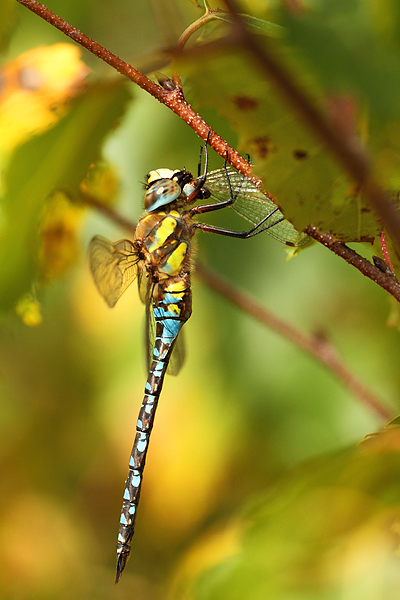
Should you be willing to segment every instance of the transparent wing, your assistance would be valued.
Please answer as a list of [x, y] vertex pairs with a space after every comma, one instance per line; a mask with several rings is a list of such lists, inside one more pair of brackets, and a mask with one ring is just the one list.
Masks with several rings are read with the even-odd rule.
[[151, 291], [152, 291], [149, 287], [149, 279], [147, 271], [144, 269], [138, 271], [138, 288], [139, 296], [141, 300], [146, 305], [147, 309], [149, 305], [152, 297]]
[[155, 341], [156, 333], [156, 322], [154, 316], [150, 293], [148, 292], [146, 300], [146, 315], [145, 338], [146, 349], [147, 363], [147, 370], [149, 371], [152, 360]]
[[179, 333], [175, 343], [169, 363], [168, 367], [167, 372], [170, 375], [176, 376], [179, 372], [185, 360], [186, 356], [185, 341], [184, 332], [184, 328], [182, 328]]
[[[234, 196], [238, 192], [237, 198], [232, 206], [233, 210], [242, 217], [255, 226], [277, 207], [272, 201], [267, 199], [263, 193], [250, 181], [233, 168], [228, 165], [227, 169]], [[309, 238], [306, 234], [298, 232], [292, 224], [288, 220], [283, 220], [266, 231], [269, 235], [282, 242], [297, 246], [305, 244]], [[223, 168], [208, 173], [205, 186], [211, 193], [214, 198], [219, 202], [227, 200], [230, 196], [225, 172]], [[271, 217], [271, 223], [278, 221], [283, 217], [282, 211], [276, 210]], [[263, 226], [269, 224], [269, 220], [263, 224]]]
[[129, 285], [133, 282], [137, 275], [137, 268], [138, 258], [133, 244], [127, 240], [123, 240], [113, 243], [101, 237], [97, 236], [91, 240], [89, 248], [89, 264], [94, 281], [100, 293], [107, 303], [109, 307], [113, 307]]

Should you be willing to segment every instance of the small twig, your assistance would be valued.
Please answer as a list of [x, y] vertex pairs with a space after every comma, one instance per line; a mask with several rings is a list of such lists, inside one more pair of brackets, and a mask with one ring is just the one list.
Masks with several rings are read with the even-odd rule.
[[[187, 28], [180, 36], [175, 48], [174, 55], [174, 63], [182, 52], [187, 42], [194, 33], [202, 28], [206, 24], [216, 19], [215, 12], [219, 9], [214, 9], [210, 10], [206, 4], [206, 9], [204, 14]], [[177, 87], [181, 89], [181, 82], [179, 73], [174, 69], [173, 76], [173, 80]]]
[[319, 337], [306, 335], [273, 314], [246, 293], [242, 292], [202, 265], [197, 263], [196, 272], [206, 284], [231, 302], [290, 342], [306, 352], [326, 368], [363, 404], [373, 411], [380, 418], [386, 421], [391, 420], [394, 416], [375, 395], [370, 392], [347, 368], [331, 344]]
[[388, 266], [390, 270], [394, 273], [394, 269], [391, 260], [387, 244], [384, 230], [383, 229], [380, 236], [380, 240], [381, 248], [384, 260]]
[[83, 203], [88, 205], [94, 208], [101, 213], [106, 217], [113, 221], [122, 228], [127, 230], [134, 237], [136, 227], [134, 223], [120, 215], [111, 208], [100, 201], [96, 198], [87, 193], [81, 192], [80, 199]]
[[152, 81], [139, 71], [65, 21], [56, 15], [46, 7], [35, 0], [16, 0], [21, 4], [69, 37], [135, 83], [150, 94], [160, 102], [168, 107], [195, 131], [199, 137], [205, 141], [208, 137], [208, 144], [224, 159], [228, 155], [228, 162], [245, 175], [250, 175], [251, 167], [248, 162], [206, 123], [199, 114], [195, 112], [185, 99], [181, 89], [177, 86], [172, 90], [165, 89]]
[[355, 267], [364, 275], [372, 280], [392, 295], [396, 300], [400, 302], [400, 286], [395, 278], [383, 272], [369, 261], [361, 256], [341, 242], [336, 241], [334, 236], [326, 232], [318, 232], [317, 227], [309, 226], [305, 231], [308, 235], [328, 248], [347, 262]]
[[316, 107], [310, 96], [296, 83], [296, 79], [282, 64], [278, 64], [271, 52], [267, 50], [266, 45], [262, 45], [246, 26], [240, 17], [240, 11], [235, 0], [224, 0], [231, 13], [238, 37], [246, 51], [250, 52], [265, 75], [274, 80], [287, 99], [298, 111], [310, 129], [326, 146], [341, 166], [362, 188], [371, 205], [379, 216], [390, 234], [394, 244], [400, 251], [400, 216], [392, 202], [389, 194], [383, 190], [373, 174], [369, 157], [360, 143], [353, 139], [347, 139], [339, 134], [327, 118]]
[[[319, 362], [335, 375], [347, 389], [365, 405], [376, 413], [382, 419], [389, 421], [395, 416], [387, 409], [380, 400], [369, 391], [346, 367], [331, 344], [319, 337], [313, 336], [307, 336], [267, 310], [249, 295], [239, 290], [198, 262], [196, 262], [196, 274], [212, 289], [219, 293], [228, 300], [287, 340], [306, 352]], [[135, 231], [135, 225], [130, 221], [122, 217], [111, 208], [103, 205], [93, 197], [86, 194], [82, 196], [82, 200], [104, 214], [117, 224], [125, 228], [131, 233]]]

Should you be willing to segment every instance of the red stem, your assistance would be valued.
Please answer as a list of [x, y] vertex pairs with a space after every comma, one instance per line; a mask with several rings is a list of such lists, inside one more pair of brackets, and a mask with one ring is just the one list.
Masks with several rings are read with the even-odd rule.
[[380, 237], [381, 248], [384, 260], [392, 272], [393, 273], [395, 272], [393, 267], [388, 249], [385, 236], [384, 230], [382, 230]]
[[326, 232], [319, 232], [314, 226], [310, 226], [304, 231], [311, 237], [329, 249], [355, 267], [364, 275], [372, 280], [392, 295], [396, 300], [400, 302], [400, 286], [396, 278], [389, 274], [383, 272], [369, 261], [358, 254], [343, 243], [336, 241], [334, 236]]

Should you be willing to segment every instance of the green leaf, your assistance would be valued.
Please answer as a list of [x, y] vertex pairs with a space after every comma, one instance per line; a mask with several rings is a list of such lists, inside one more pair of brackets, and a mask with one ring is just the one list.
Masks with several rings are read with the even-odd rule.
[[1, 216], [0, 243], [0, 307], [4, 310], [10, 309], [21, 295], [30, 289], [30, 285], [35, 276], [38, 242], [38, 224], [44, 202], [50, 193], [56, 188], [61, 188], [72, 194], [77, 193], [90, 165], [100, 156], [100, 146], [105, 136], [118, 122], [122, 115], [129, 96], [126, 86], [121, 82], [110, 84], [97, 84], [90, 87], [74, 102], [70, 111], [54, 128], [40, 136], [35, 137], [16, 150], [10, 162], [5, 178], [5, 194]]
[[[377, 176], [396, 200], [400, 186], [400, 50], [398, 35], [400, 12], [399, 4], [387, 1], [377, 2], [319, 0], [303, 10], [299, 16], [287, 11], [280, 20], [287, 33], [279, 40], [269, 39], [265, 50], [274, 54], [278, 64], [306, 92], [316, 107], [332, 117], [335, 127], [351, 140], [353, 134], [364, 140]], [[299, 113], [258, 70], [254, 57], [227, 50], [211, 56], [203, 55], [201, 63], [183, 64], [199, 107], [212, 107], [238, 133], [241, 151], [250, 153], [254, 162], [254, 173], [263, 179], [265, 189], [274, 197], [288, 219], [300, 230], [310, 223], [333, 234], [340, 241], [372, 241], [382, 229], [366, 200], [319, 139], [303, 124]]]
[[388, 11], [384, 18], [391, 20], [391, 12], [399, 9], [383, 5], [381, 10], [358, 0], [350, 0], [343, 11], [342, 3], [325, 2], [318, 8], [304, 13], [300, 19], [286, 12], [284, 23], [288, 33], [288, 42], [296, 45], [301, 51], [325, 88], [331, 91], [346, 92], [352, 90], [358, 94], [360, 98], [367, 99], [369, 108], [375, 118], [386, 121], [400, 116], [398, 97], [400, 86], [400, 57], [377, 26], [380, 12]]
[[[284, 34], [284, 28], [279, 25], [278, 24], [261, 19], [251, 16], [252, 15], [241, 14], [240, 16], [243, 22], [250, 27], [257, 33], [267, 35], [273, 37], [282, 37]], [[232, 23], [232, 19], [229, 13], [223, 11], [219, 11], [214, 15], [219, 19], [231, 23]]]
[[[287, 30], [288, 42], [306, 59], [307, 67], [330, 96], [346, 96], [368, 116], [368, 127], [362, 126], [366, 133], [365, 137], [375, 156], [375, 160], [385, 187], [396, 192], [400, 189], [399, 161], [400, 141], [398, 133], [400, 126], [400, 50], [398, 36], [400, 17], [400, 8], [397, 2], [366, 3], [361, 0], [352, 0], [348, 2], [333, 2], [324, 0], [298, 18], [286, 12], [283, 22]], [[360, 124], [355, 121], [355, 129]]]
[[[200, 600], [321, 600], [341, 600], [346, 597], [355, 600], [379, 600], [384, 596], [385, 600], [397, 600], [400, 581], [399, 559], [396, 552], [399, 541], [400, 480], [400, 427], [387, 430], [368, 439], [358, 447], [333, 456], [312, 461], [287, 475], [276, 489], [248, 508], [247, 513], [231, 526], [238, 538], [231, 548], [227, 547], [227, 557], [201, 573], [192, 584], [193, 590], [190, 596]], [[187, 590], [190, 584], [181, 582], [177, 585]]]
[[[380, 233], [380, 226], [358, 192], [339, 168], [319, 141], [314, 138], [300, 120], [298, 114], [278, 94], [275, 88], [261, 77], [246, 55], [222, 52], [218, 55], [202, 57], [201, 65], [187, 62], [182, 67], [190, 82], [190, 87], [200, 107], [211, 106], [224, 118], [239, 135], [239, 150], [250, 154], [254, 164], [254, 173], [263, 179], [265, 189], [274, 196], [278, 205], [282, 207], [285, 216], [301, 231], [310, 223], [333, 234], [341, 241], [357, 241], [371, 239]], [[294, 65], [293, 57], [287, 56], [286, 61], [292, 69]], [[318, 87], [311, 90], [319, 97]]]

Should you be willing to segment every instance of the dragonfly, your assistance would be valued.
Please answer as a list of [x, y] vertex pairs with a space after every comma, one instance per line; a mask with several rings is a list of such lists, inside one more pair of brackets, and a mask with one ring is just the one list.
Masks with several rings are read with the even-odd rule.
[[[124, 492], [117, 546], [117, 562], [115, 582], [119, 582], [130, 553], [150, 436], [165, 374], [178, 372], [183, 360], [182, 336], [178, 337], [182, 327], [191, 316], [192, 308], [191, 277], [191, 241], [197, 229], [240, 239], [247, 239], [266, 231], [281, 241], [293, 245], [302, 245], [307, 238], [288, 222], [275, 204], [264, 196], [249, 180], [227, 165], [227, 158], [221, 169], [208, 172], [207, 140], [200, 153], [197, 179], [187, 170], [156, 169], [147, 175], [144, 199], [145, 213], [137, 225], [133, 241], [125, 239], [112, 243], [99, 236], [94, 237], [89, 246], [89, 263], [94, 282], [109, 307], [113, 307], [132, 282], [137, 278], [140, 297], [146, 306], [146, 326], [148, 353], [148, 377], [139, 414]], [[254, 225], [248, 231], [235, 231], [199, 222], [197, 218], [204, 214], [225, 208], [231, 206]], [[193, 206], [196, 202], [209, 199], [214, 201]], [[204, 169], [202, 174], [202, 156], [204, 152]]]

